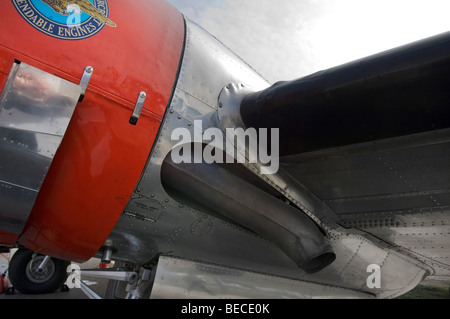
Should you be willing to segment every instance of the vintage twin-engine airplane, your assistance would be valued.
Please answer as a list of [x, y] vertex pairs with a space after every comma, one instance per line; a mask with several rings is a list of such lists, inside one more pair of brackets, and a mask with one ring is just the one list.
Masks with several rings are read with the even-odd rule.
[[0, 2], [0, 245], [21, 247], [9, 267], [18, 290], [34, 293], [53, 290], [62, 282], [50, 278], [66, 271], [67, 261], [82, 262], [96, 256], [115, 267], [87, 273], [112, 279], [109, 297], [150, 298], [240, 298], [391, 298], [402, 295], [426, 279], [450, 283], [450, 49], [450, 32], [295, 80], [270, 84], [208, 33], [163, 0], [9, 0]]

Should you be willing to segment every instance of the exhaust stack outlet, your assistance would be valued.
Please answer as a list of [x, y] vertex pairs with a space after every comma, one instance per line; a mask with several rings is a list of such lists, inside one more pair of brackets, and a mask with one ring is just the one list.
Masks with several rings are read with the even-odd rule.
[[332, 263], [336, 257], [326, 236], [312, 220], [302, 212], [272, 196], [222, 167], [216, 164], [188, 164], [184, 163], [175, 164], [169, 155], [163, 164], [161, 175], [162, 182], [168, 194], [176, 194], [178, 200], [190, 202], [194, 201], [197, 204], [239, 224], [272, 241], [277, 246], [301, 268], [308, 273], [318, 272]]

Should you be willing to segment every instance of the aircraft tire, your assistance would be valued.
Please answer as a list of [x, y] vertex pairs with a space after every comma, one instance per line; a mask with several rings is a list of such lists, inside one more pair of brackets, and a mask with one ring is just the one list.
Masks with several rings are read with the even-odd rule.
[[37, 294], [52, 293], [61, 288], [67, 278], [67, 268], [71, 262], [53, 258], [52, 257], [42, 271], [36, 271], [45, 256], [39, 254], [33, 259], [34, 252], [27, 249], [20, 248], [12, 257], [9, 266], [9, 278], [12, 284], [17, 290], [23, 294]]

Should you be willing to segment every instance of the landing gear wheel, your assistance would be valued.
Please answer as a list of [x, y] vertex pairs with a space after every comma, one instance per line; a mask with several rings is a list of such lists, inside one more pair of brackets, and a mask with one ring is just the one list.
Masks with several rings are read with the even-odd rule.
[[40, 270], [38, 269], [44, 260], [46, 256], [42, 255], [36, 254], [29, 250], [21, 248], [13, 256], [9, 265], [9, 278], [13, 286], [19, 291], [24, 294], [36, 294], [51, 293], [62, 287], [67, 278], [67, 267], [69, 266], [70, 262], [54, 258], [50, 258], [43, 268]]

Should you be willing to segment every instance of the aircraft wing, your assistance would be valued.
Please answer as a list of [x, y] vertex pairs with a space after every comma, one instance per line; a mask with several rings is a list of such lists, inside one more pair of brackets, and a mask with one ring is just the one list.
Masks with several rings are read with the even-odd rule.
[[[449, 61], [450, 33], [440, 35], [327, 70], [290, 82], [278, 83], [265, 90], [246, 96], [241, 103], [241, 114], [246, 127], [280, 127], [280, 165], [288, 190], [277, 188], [308, 213], [333, 228], [337, 225], [350, 232], [358, 230], [391, 246], [393, 250], [413, 257], [432, 268], [428, 278], [444, 279], [448, 282], [449, 237], [450, 172], [449, 157], [450, 97], [444, 83], [448, 83], [450, 66]], [[313, 201], [304, 203], [299, 196], [302, 192]], [[272, 181], [268, 174], [265, 180]]]

